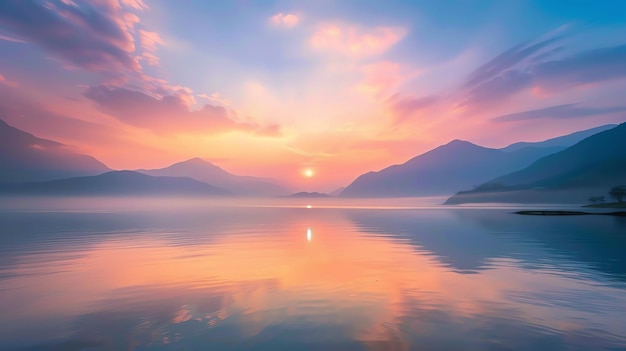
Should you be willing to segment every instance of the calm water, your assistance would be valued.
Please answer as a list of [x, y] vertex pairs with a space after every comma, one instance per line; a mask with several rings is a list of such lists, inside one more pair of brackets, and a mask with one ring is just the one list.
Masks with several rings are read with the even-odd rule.
[[70, 201], [26, 202], [5, 200], [0, 205], [0, 349], [21, 350], [626, 350], [626, 219], [608, 217], [527, 217], [510, 214], [510, 209], [480, 209], [406, 208], [406, 199], [399, 207], [361, 208], [297, 204], [276, 201], [270, 206], [220, 206], [199, 202]]

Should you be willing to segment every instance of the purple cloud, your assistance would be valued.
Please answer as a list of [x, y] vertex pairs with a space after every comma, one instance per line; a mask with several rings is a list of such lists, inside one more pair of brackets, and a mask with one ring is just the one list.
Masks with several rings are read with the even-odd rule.
[[608, 47], [585, 51], [576, 55], [571, 56], [561, 60], [556, 60], [540, 63], [531, 68], [531, 72], [536, 78], [536, 83], [546, 88], [559, 88], [570, 85], [578, 85], [624, 78], [626, 77], [626, 44], [617, 46]]
[[240, 121], [235, 112], [220, 106], [206, 104], [199, 110], [191, 110], [184, 96], [180, 94], [168, 95], [161, 97], [154, 97], [140, 92], [122, 88], [110, 88], [103, 86], [97, 86], [88, 88], [84, 95], [91, 100], [95, 102], [102, 111], [111, 115], [123, 122], [137, 127], [149, 129], [159, 133], [183, 132], [188, 133], [211, 133], [215, 134], [233, 131], [243, 131], [268, 136], [275, 136], [280, 134], [280, 127], [274, 124], [267, 126], [260, 125], [251, 121]]
[[135, 50], [134, 38], [131, 31], [138, 20], [137, 16], [123, 10], [117, 1], [82, 2], [78, 5], [65, 1], [5, 0], [0, 2], [0, 26], [18, 39], [38, 45], [70, 65], [92, 71], [102, 72], [139, 71], [141, 67], [133, 54]]
[[562, 119], [577, 118], [600, 115], [611, 114], [626, 111], [626, 106], [600, 107], [583, 107], [578, 104], [564, 104], [549, 107], [504, 115], [492, 118], [491, 120], [501, 122], [521, 121], [539, 119]]
[[545, 59], [550, 55], [559, 51], [553, 49], [546, 51], [542, 51], [561, 39], [558, 37], [541, 41], [531, 45], [524, 43], [515, 46], [499, 55], [470, 74], [463, 86], [466, 88], [470, 88], [495, 77], [510, 69], [516, 65], [528, 59], [535, 60], [540, 57]]
[[[494, 104], [502, 103], [512, 96], [530, 87], [537, 87], [547, 90], [567, 89], [587, 84], [626, 78], [626, 45], [615, 46], [588, 50], [556, 60], [537, 62], [536, 58], [521, 67], [516, 67], [500, 72], [495, 76], [476, 85], [462, 94], [466, 97], [459, 105], [468, 107], [472, 109], [477, 109]], [[493, 74], [498, 70], [485, 69], [482, 74], [469, 78], [478, 81], [478, 77], [487, 77]]]
[[0, 118], [15, 126], [36, 134], [56, 139], [71, 140], [75, 142], [94, 144], [110, 144], [111, 142], [120, 143], [124, 137], [122, 130], [102, 124], [91, 122], [52, 112], [44, 106], [31, 98], [20, 93], [13, 87], [5, 85], [0, 85]]
[[408, 97], [400, 98], [397, 93], [387, 101], [392, 105], [393, 110], [399, 113], [407, 114], [424, 109], [433, 105], [439, 99], [434, 96], [419, 97], [421, 98]]

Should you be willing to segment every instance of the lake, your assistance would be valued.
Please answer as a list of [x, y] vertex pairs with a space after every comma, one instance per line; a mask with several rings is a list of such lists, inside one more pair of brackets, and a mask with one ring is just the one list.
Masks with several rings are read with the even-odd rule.
[[0, 203], [0, 350], [432, 350], [626, 350], [626, 219], [603, 216], [563, 217], [536, 217], [511, 214], [513, 208], [452, 208], [433, 206], [416, 207], [411, 199], [381, 202], [324, 200], [231, 201], [108, 199], [4, 199]]

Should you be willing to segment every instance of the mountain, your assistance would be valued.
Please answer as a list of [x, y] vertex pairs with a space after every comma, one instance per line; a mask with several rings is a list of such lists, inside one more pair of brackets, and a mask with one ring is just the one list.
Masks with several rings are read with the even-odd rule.
[[327, 198], [331, 196], [329, 195], [324, 193], [314, 192], [300, 192], [289, 195], [289, 197], [300, 198]]
[[336, 197], [340, 195], [346, 188], [347, 187], [342, 187], [338, 188], [327, 194], [333, 197]]
[[595, 134], [564, 150], [542, 158], [522, 170], [498, 177], [470, 191], [460, 192], [447, 200], [445, 204], [455, 204], [471, 202], [521, 202], [584, 203], [589, 196], [605, 194], [611, 186], [626, 184], [626, 123], [622, 123], [615, 128]]
[[189, 178], [177, 177], [155, 177], [132, 171], [112, 171], [100, 175], [70, 178], [45, 182], [32, 182], [5, 186], [0, 188], [0, 193], [8, 194], [33, 195], [94, 196], [114, 196], [127, 195], [131, 196], [144, 195], [158, 195], [205, 196], [228, 195], [227, 191]]
[[15, 128], [0, 120], [0, 183], [18, 183], [28, 181], [43, 181], [80, 176], [95, 175], [110, 171], [108, 167], [93, 157], [73, 152], [70, 147], [54, 141], [38, 138], [22, 130]]
[[572, 146], [588, 137], [603, 131], [612, 129], [616, 127], [616, 124], [610, 124], [576, 132], [566, 135], [550, 139], [540, 142], [518, 142], [501, 149], [508, 152], [515, 151], [528, 147], [562, 147], [563, 149]]
[[281, 196], [288, 195], [290, 191], [275, 181], [271, 179], [234, 175], [215, 165], [199, 158], [194, 158], [189, 160], [174, 164], [168, 167], [160, 169], [144, 170], [137, 171], [152, 176], [163, 176], [186, 177], [210, 184], [225, 189], [234, 195], [247, 196]]
[[558, 150], [554, 148], [539, 148], [529, 147], [517, 151], [507, 152], [501, 150], [482, 147], [466, 141], [455, 140], [449, 143], [418, 156], [400, 165], [394, 165], [377, 172], [370, 172], [360, 176], [341, 193], [341, 197], [401, 197], [447, 195], [462, 189], [470, 188], [496, 176], [526, 167], [539, 158]]

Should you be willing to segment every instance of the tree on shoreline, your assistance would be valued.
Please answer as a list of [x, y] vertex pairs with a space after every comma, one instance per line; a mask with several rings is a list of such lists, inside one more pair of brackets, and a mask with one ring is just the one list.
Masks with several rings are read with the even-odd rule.
[[603, 196], [592, 196], [588, 198], [588, 201], [594, 204], [597, 203], [604, 203], [605, 201], [605, 197]]
[[626, 197], [626, 186], [615, 186], [610, 189], [609, 194], [612, 198], [616, 199], [619, 203], [623, 202], [624, 197]]

